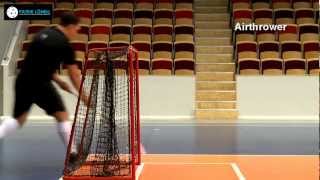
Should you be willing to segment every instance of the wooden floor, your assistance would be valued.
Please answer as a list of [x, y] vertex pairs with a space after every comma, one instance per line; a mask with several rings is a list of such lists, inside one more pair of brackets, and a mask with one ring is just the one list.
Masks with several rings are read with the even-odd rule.
[[317, 180], [319, 177], [319, 156], [290, 156], [282, 155], [278, 156], [269, 155], [265, 156], [261, 155], [144, 155], [143, 159], [144, 167], [139, 180], [247, 180]]

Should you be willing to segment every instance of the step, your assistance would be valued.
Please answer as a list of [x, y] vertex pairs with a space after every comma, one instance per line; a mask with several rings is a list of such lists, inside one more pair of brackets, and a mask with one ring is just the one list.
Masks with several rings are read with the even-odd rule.
[[233, 63], [202, 63], [198, 63], [197, 62], [196, 67], [197, 72], [235, 72], [235, 64]]
[[213, 13], [211, 12], [218, 13], [228, 13], [228, 9], [227, 6], [216, 6], [200, 5], [195, 5], [194, 12], [197, 13]]
[[235, 80], [235, 77], [234, 72], [197, 72], [196, 75], [196, 81], [231, 81]]
[[231, 29], [196, 29], [195, 32], [195, 36], [198, 37], [218, 37], [223, 38], [221, 37], [226, 37], [230, 38], [232, 36], [232, 32]]
[[193, 4], [203, 6], [209, 5], [212, 6], [226, 6], [228, 5], [228, 1], [224, 0], [198, 0], [193, 2], [195, 3]]
[[203, 90], [198, 90], [196, 93], [196, 100], [199, 101], [235, 101], [236, 99], [236, 91], [221, 91]]
[[202, 46], [198, 45], [197, 47], [196, 45], [196, 49], [197, 53], [208, 54], [216, 54], [214, 53], [221, 54], [232, 54], [233, 52], [233, 46], [229, 45], [223, 46]]
[[196, 102], [196, 108], [199, 109], [234, 109], [238, 108], [236, 106], [236, 101], [200, 101]]
[[199, 90], [223, 90], [221, 91], [228, 90], [226, 91], [232, 90], [236, 90], [236, 82], [234, 81], [197, 81], [196, 84], [196, 89]]
[[233, 59], [232, 54], [203, 54], [197, 53], [196, 58], [197, 63], [229, 63], [233, 62]]
[[229, 21], [230, 16], [229, 13], [195, 13], [194, 17], [195, 21]]
[[195, 27], [199, 29], [229, 29], [229, 22], [225, 21], [213, 21], [215, 22], [209, 21], [196, 21], [195, 23]]
[[201, 120], [223, 120], [227, 119], [234, 120], [238, 119], [238, 111], [236, 110], [231, 109], [219, 110], [198, 110], [200, 109], [196, 110], [196, 115], [195, 113], [196, 119]]
[[197, 37], [196, 40], [196, 45], [205, 46], [212, 46], [227, 45], [231, 45], [231, 37]]

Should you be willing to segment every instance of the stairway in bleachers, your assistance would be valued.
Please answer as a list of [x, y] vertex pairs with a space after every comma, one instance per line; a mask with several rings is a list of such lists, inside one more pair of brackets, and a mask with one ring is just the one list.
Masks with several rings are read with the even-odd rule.
[[195, 0], [195, 12], [197, 57], [196, 68], [196, 111], [195, 113], [196, 119], [207, 120], [237, 119], [238, 115], [238, 112], [236, 108], [236, 93], [235, 68], [235, 64], [232, 58], [233, 48], [231, 44], [232, 32], [229, 26], [229, 20], [230, 16], [228, 12], [228, 1], [224, 0]]

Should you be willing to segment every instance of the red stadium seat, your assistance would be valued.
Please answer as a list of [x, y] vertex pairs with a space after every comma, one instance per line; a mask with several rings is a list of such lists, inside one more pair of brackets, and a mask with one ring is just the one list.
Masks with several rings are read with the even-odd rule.
[[152, 25], [153, 23], [153, 10], [145, 9], [137, 9], [134, 11], [134, 15], [135, 19], [134, 20], [134, 24], [138, 25], [139, 24]]
[[317, 24], [301, 24], [303, 25], [299, 25], [299, 31], [300, 37], [300, 41], [304, 42], [307, 41], [319, 40], [319, 25]]
[[273, 9], [286, 8], [291, 8], [291, 0], [272, 0], [272, 5]]
[[296, 24], [311, 24], [315, 22], [315, 17], [314, 10], [311, 8], [299, 8], [301, 9], [296, 9], [295, 12]]
[[268, 0], [253, 0], [252, 3], [252, 7], [254, 10], [259, 9], [263, 9], [270, 8], [270, 1]]
[[93, 24], [99, 24], [111, 26], [112, 22], [113, 15], [113, 11], [108, 9], [97, 9], [94, 11], [94, 15]]
[[36, 1], [34, 0], [16, 0], [16, 3], [21, 4], [28, 4], [33, 3]]
[[154, 11], [154, 25], [162, 25], [162, 24], [167, 25], [171, 25], [173, 24], [173, 20], [174, 14], [173, 16], [173, 11], [168, 9], [158, 9]]
[[47, 27], [46, 25], [40, 24], [30, 24], [29, 26], [28, 24], [27, 31], [27, 38], [28, 40], [32, 40], [34, 35], [40, 31], [41, 30]]
[[72, 8], [74, 8], [75, 0], [56, 0], [56, 8], [74, 9]]
[[263, 31], [256, 31], [256, 36], [257, 42], [270, 41], [275, 41], [276, 39], [277, 32], [275, 31], [267, 30], [269, 31], [265, 31], [261, 30]]
[[294, 17], [294, 13], [293, 9], [276, 9], [275, 11], [274, 9], [275, 23], [278, 24], [294, 24], [295, 22]]
[[96, 0], [96, 4], [95, 8], [98, 9], [104, 9], [113, 10], [114, 8], [114, 0]]
[[238, 59], [238, 70], [237, 70], [240, 75], [259, 75], [260, 73], [260, 60], [255, 58], [241, 58], [243, 59]]
[[104, 48], [108, 47], [108, 43], [107, 42], [99, 41], [89, 41], [88, 44], [88, 58], [96, 58], [97, 56], [97, 54], [92, 51], [90, 51], [90, 50], [98, 48]]
[[235, 40], [236, 42], [249, 41], [255, 41], [255, 35], [254, 31], [247, 30], [249, 31], [235, 31]]
[[152, 45], [153, 50], [152, 69], [152, 74], [159, 75], [171, 75], [172, 73], [173, 62], [172, 59], [172, 52], [173, 50], [172, 43], [168, 42], [154, 42]]
[[245, 42], [238, 42], [236, 46], [237, 57], [238, 67], [238, 73], [245, 75], [255, 75], [260, 74], [260, 61], [261, 60], [257, 59], [257, 43], [255, 42], [243, 41]]
[[90, 27], [87, 25], [81, 25], [80, 28], [79, 32], [78, 30], [78, 35], [73, 40], [77, 41], [81, 41], [86, 42], [89, 40], [89, 35]]
[[281, 47], [282, 53], [282, 57], [284, 60], [289, 59], [293, 59], [291, 58], [297, 59], [301, 59], [302, 57], [302, 52], [301, 43], [298, 41], [284, 41], [283, 43], [282, 41]]
[[79, 16], [80, 24], [82, 24], [91, 25], [92, 23], [93, 12], [92, 9], [84, 8], [77, 8], [79, 9], [74, 9], [74, 13], [78, 18]]
[[249, 0], [232, 0], [232, 7], [234, 10], [237, 9], [250, 9], [251, 7], [251, 1]]
[[320, 52], [319, 54], [320, 50], [320, 45], [319, 41], [307, 41], [303, 43], [304, 57], [306, 59], [310, 59], [319, 58]]
[[92, 9], [94, 8], [95, 0], [75, 0], [76, 4], [75, 2], [76, 8], [87, 8]]
[[306, 71], [306, 61], [305, 59], [297, 58], [292, 58], [288, 59], [284, 59], [284, 70], [285, 74], [290, 75], [305, 75]]
[[248, 24], [252, 22], [253, 17], [252, 16], [252, 10], [250, 9], [237, 9], [233, 11], [233, 25], [235, 25], [237, 23], [244, 23]]
[[310, 75], [314, 75], [318, 76], [320, 75], [320, 71], [319, 58], [316, 58], [312, 59], [307, 59], [307, 64], [308, 72]]
[[173, 40], [172, 36], [173, 32], [173, 28], [172, 25], [157, 25], [153, 26], [153, 41], [157, 42], [158, 41], [165, 41], [172, 42]]
[[181, 10], [176, 10], [175, 13], [175, 25], [194, 25], [193, 18], [193, 12], [192, 10], [188, 10], [180, 9]]
[[72, 10], [64, 8], [57, 8], [53, 10], [53, 15], [52, 24], [59, 24], [60, 22], [60, 18], [63, 13], [68, 12], [72, 12]]
[[270, 9], [258, 9], [253, 12], [253, 18], [255, 23], [258, 24], [273, 24], [273, 11]]
[[152, 10], [153, 12], [154, 6], [154, 2], [156, 1], [152, 0], [136, 0], [136, 9]]
[[268, 58], [264, 59], [261, 59], [261, 73], [264, 75], [282, 75], [283, 73], [283, 68], [284, 64], [282, 59], [276, 58]]
[[150, 25], [135, 25], [134, 24], [133, 29], [132, 41], [137, 41], [151, 43], [152, 35], [152, 26]]
[[312, 4], [313, 0], [292, 0], [293, 6], [293, 8], [297, 9], [300, 8], [312, 8]]
[[187, 10], [192, 10], [193, 8], [193, 0], [175, 0], [176, 7], [175, 5], [176, 10], [184, 9]]
[[275, 41], [265, 41], [260, 43], [259, 44], [259, 57], [260, 59], [275, 58], [280, 58], [280, 46], [279, 42]]
[[72, 44], [73, 49], [75, 52], [75, 56], [77, 61], [84, 62], [87, 50], [87, 43], [82, 41], [71, 41], [71, 46]]
[[133, 11], [130, 9], [115, 9], [114, 12], [114, 24], [119, 24], [130, 25], [130, 26], [132, 25]]
[[194, 44], [189, 42], [175, 42], [174, 47], [175, 51], [174, 66], [175, 74], [178, 75], [193, 75], [194, 73], [194, 65], [195, 67], [194, 58]]
[[237, 59], [252, 58], [257, 58], [257, 44], [256, 42], [252, 42], [246, 41], [248, 42], [244, 41], [246, 42], [238, 42], [236, 45]]
[[37, 4], [49, 4], [54, 6], [55, 4], [55, 0], [35, 0], [34, 2]]
[[156, 2], [155, 7], [157, 9], [168, 9], [172, 10], [174, 6], [173, 3], [174, 5], [174, 0], [157, 0], [157, 4]]
[[175, 35], [175, 41], [178, 42], [186, 42], [193, 43], [194, 41], [194, 26], [190, 25], [192, 26], [180, 25], [178, 25], [174, 27], [175, 31], [174, 29]]
[[150, 42], [146, 42], [136, 41], [132, 43], [132, 45], [133, 47], [138, 50], [138, 54], [139, 68], [139, 73], [145, 75], [150, 73], [150, 68], [151, 50], [151, 44]]
[[134, 7], [135, 0], [117, 0], [116, 7], [118, 9], [131, 9], [131, 11]]
[[319, 0], [313, 0], [313, 8], [317, 10], [319, 10]]
[[109, 42], [110, 32], [110, 27], [105, 25], [92, 25], [91, 28], [90, 40], [93, 41], [98, 41]]
[[283, 31], [278, 31], [278, 39], [280, 42], [287, 41], [297, 41], [299, 39], [298, 34], [298, 28], [296, 24], [288, 24], [285, 30]]
[[118, 41], [126, 43], [130, 43], [131, 37], [131, 25], [114, 25], [113, 24], [112, 29], [111, 41]]

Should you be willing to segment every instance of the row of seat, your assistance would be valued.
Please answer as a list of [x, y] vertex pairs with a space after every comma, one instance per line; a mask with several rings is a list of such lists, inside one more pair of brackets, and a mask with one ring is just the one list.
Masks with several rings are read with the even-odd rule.
[[[113, 10], [103, 9], [97, 9], [93, 10], [86, 8], [73, 9], [73, 13], [79, 17], [81, 24], [85, 24], [89, 25], [94, 24], [104, 24], [108, 25], [115, 24], [140, 24], [157, 25], [162, 24], [175, 25], [179, 25], [183, 24], [192, 25], [194, 24], [193, 19], [193, 10], [174, 10], [176, 11], [165, 9], [160, 9], [153, 11], [154, 10], [138, 9], [134, 11], [127, 9], [117, 9]], [[68, 9], [60, 8], [56, 8], [58, 9], [54, 9], [52, 21], [48, 20], [34, 20], [30, 22], [33, 24], [58, 24], [59, 22], [60, 16], [64, 13], [72, 10]]]
[[293, 24], [287, 24], [285, 30], [281, 31], [270, 31], [272, 30], [264, 31], [235, 31], [234, 34], [234, 38], [235, 42], [248, 41], [255, 41], [259, 42], [264, 41], [281, 41], [279, 42], [288, 41], [299, 41], [303, 42], [308, 41], [319, 40], [320, 36], [319, 34], [320, 30], [320, 29], [319, 25], [315, 24], [304, 24], [297, 26], [299, 25]]
[[[166, 75], [171, 75], [173, 72], [178, 75], [192, 75], [194, 72], [194, 44], [187, 43], [181, 42], [172, 43], [168, 42], [157, 42], [151, 43], [139, 41], [133, 41], [131, 45], [136, 48], [139, 52], [138, 54], [140, 73], [145, 74], [149, 74], [151, 69], [151, 74]], [[79, 65], [83, 65], [84, 60], [87, 53], [91, 50], [95, 48], [115, 47], [124, 46], [129, 46], [131, 44], [126, 42], [116, 41], [112, 41], [109, 43], [101, 41], [90, 41], [86, 43], [82, 41], [72, 41], [71, 44], [75, 51], [76, 59], [79, 63]], [[30, 41], [24, 41], [23, 46], [22, 57], [25, 56], [26, 51], [30, 45]], [[95, 58], [94, 54], [88, 53], [88, 59]], [[23, 57], [18, 62], [18, 69], [23, 62]]]
[[301, 75], [307, 73], [314, 74], [319, 73], [319, 55], [320, 45], [319, 41], [307, 41], [302, 44], [298, 41], [287, 41], [280, 43], [276, 41], [265, 41], [258, 44], [255, 42], [241, 42], [237, 43], [236, 48], [236, 56], [238, 67], [238, 73], [243, 74], [271, 74], [275, 75], [286, 74], [299, 74]]
[[308, 59], [294, 58], [287, 59], [273, 58], [262, 59], [250, 58], [246, 58], [244, 59], [240, 59], [237, 64], [237, 70], [240, 75], [281, 75], [285, 74], [288, 75], [303, 75], [307, 74], [312, 75], [319, 75], [320, 71], [319, 70], [319, 58]]
[[288, 9], [285, 8], [281, 9], [258, 9], [254, 10], [248, 9], [239, 9], [233, 10], [233, 24], [238, 23], [251, 23], [253, 22], [257, 24], [301, 24], [312, 23], [319, 24], [319, 9], [303, 8], [295, 9]]
[[[194, 72], [194, 48], [194, 25], [193, 18], [192, 1], [188, 0], [178, 0], [174, 1], [168, 0], [77, 0], [66, 0], [68, 1], [55, 0], [55, 7], [52, 21], [45, 21], [39, 20], [31, 22], [28, 27], [27, 39], [23, 44], [21, 59], [22, 60], [33, 36], [43, 28], [49, 26], [54, 26], [59, 23], [60, 16], [65, 12], [71, 11], [80, 18], [80, 27], [79, 34], [71, 43], [75, 52], [78, 64], [82, 67], [86, 55], [91, 49], [96, 48], [124, 46], [133, 45], [139, 52], [140, 74], [153, 74], [168, 75], [172, 74], [183, 75], [192, 75]], [[88, 53], [88, 59], [95, 58], [94, 54]], [[41, 3], [48, 3], [50, 0], [42, 0]], [[19, 68], [24, 61], [18, 61]]]
[[310, 8], [319, 9], [319, 0], [232, 0], [232, 8], [235, 9], [256, 9], [271, 8], [275, 9], [280, 8], [292, 8], [296, 9], [301, 8]]
[[258, 58], [262, 59], [269, 58], [281, 58], [285, 59], [296, 58], [304, 58], [306, 59], [319, 58], [320, 45], [319, 41], [307, 41], [302, 44], [298, 41], [285, 41], [281, 43], [274, 41], [264, 41], [266, 42], [261, 42], [257, 44], [256, 42], [241, 42], [237, 43], [236, 47], [236, 51], [237, 59], [252, 58]]
[[[84, 41], [86, 42], [90, 40], [93, 41], [102, 41], [106, 42], [113, 41], [122, 41], [129, 42], [134, 41], [155, 42], [159, 41], [176, 42], [185, 42], [194, 43], [194, 27], [185, 25], [174, 26], [166, 25], [158, 25], [154, 26], [148, 25], [135, 25], [131, 27], [130, 25], [112, 25], [111, 27], [104, 25], [90, 25], [92, 26], [85, 25], [81, 25], [78, 36], [72, 40]], [[32, 40], [33, 36], [41, 30], [48, 26], [39, 24], [32, 24], [28, 26], [27, 33], [27, 40]]]
[[193, 0], [17, 0], [18, 3], [31, 3], [52, 4], [57, 8], [65, 8], [69, 9], [78, 8], [92, 8], [90, 9], [98, 8], [111, 9], [115, 8], [138, 9], [149, 9], [147, 10], [154, 9], [193, 9]]

